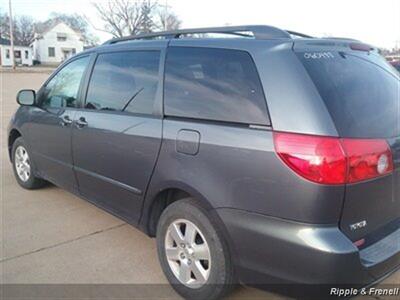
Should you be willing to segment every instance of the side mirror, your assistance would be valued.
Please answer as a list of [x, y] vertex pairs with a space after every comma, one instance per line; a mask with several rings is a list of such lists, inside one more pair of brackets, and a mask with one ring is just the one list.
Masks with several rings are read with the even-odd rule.
[[17, 95], [17, 103], [21, 105], [28, 106], [34, 105], [36, 96], [36, 94], [34, 90], [30, 90], [26, 89], [28, 90], [20, 90]]

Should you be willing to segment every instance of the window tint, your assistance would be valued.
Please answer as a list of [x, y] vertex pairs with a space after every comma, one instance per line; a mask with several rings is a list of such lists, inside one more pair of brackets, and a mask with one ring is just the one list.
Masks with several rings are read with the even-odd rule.
[[170, 47], [167, 56], [165, 80], [165, 115], [233, 122], [268, 125], [269, 123], [266, 105], [260, 81], [254, 64], [249, 54], [243, 51], [219, 49], [179, 47]]
[[89, 57], [84, 57], [75, 60], [68, 64], [64, 67], [48, 82], [43, 91], [41, 98], [41, 106], [45, 108], [76, 107], [79, 88], [81, 81], [82, 77], [87, 66], [89, 61]]
[[125, 52], [120, 52], [101, 54], [97, 58], [89, 85], [85, 107], [90, 109], [109, 110], [126, 111], [136, 113], [151, 114], [153, 110], [155, 96], [158, 84], [158, 76], [160, 51], [127, 51]]
[[349, 54], [333, 51], [320, 57], [310, 56], [309, 52], [296, 53], [304, 65], [320, 94], [330, 113], [340, 135], [344, 137], [365, 138], [378, 138], [391, 137], [400, 135], [399, 121], [400, 103], [400, 83], [399, 78], [375, 64], [367, 60], [367, 55], [363, 58]]

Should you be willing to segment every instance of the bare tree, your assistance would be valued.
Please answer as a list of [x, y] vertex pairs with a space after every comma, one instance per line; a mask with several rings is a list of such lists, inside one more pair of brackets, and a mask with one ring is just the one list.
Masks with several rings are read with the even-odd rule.
[[135, 1], [123, 0], [112, 0], [103, 4], [99, 3], [93, 3], [100, 17], [105, 24], [102, 30], [111, 34], [115, 37], [121, 37], [129, 35], [133, 35], [152, 32], [160, 29], [167, 25], [166, 28], [174, 29], [180, 26], [180, 22], [176, 16], [172, 14], [167, 15], [167, 17], [161, 13], [160, 6], [157, 1], [149, 0], [139, 0]]
[[[29, 46], [33, 40], [34, 36], [34, 21], [31, 17], [27, 16], [14, 16], [13, 23], [13, 35], [15, 44], [18, 45]], [[1, 37], [6, 39], [10, 39], [10, 22], [8, 14], [2, 14], [0, 17], [0, 29]]]
[[141, 23], [139, 27], [140, 32], [143, 33], [150, 33], [157, 29], [157, 25], [154, 20], [155, 18], [155, 14], [158, 8], [158, 3], [156, 2], [152, 2], [149, 0], [147, 1], [143, 1], [141, 5]]
[[28, 16], [21, 16], [16, 19], [16, 26], [15, 33], [14, 37], [17, 42], [21, 45], [29, 46], [32, 42], [34, 38], [34, 26], [35, 22], [34, 22], [33, 18], [32, 18]]
[[158, 18], [157, 22], [159, 31], [160, 30], [175, 30], [180, 28], [182, 22], [179, 19], [174, 13], [167, 11], [164, 9], [160, 9], [158, 12]]
[[[133, 23], [137, 23], [136, 19], [138, 16], [136, 12], [137, 7], [136, 3], [133, 5], [129, 5], [129, 3], [125, 3], [125, 1], [109, 1], [104, 5], [97, 3], [93, 3], [93, 5], [96, 9], [99, 16], [105, 24], [103, 31], [107, 32], [111, 34], [115, 37], [120, 37], [124, 36], [126, 32], [129, 28], [130, 23], [126, 22], [126, 19], [129, 19], [129, 22]], [[134, 15], [135, 16], [130, 18], [130, 15]], [[129, 6], [129, 10], [127, 7]]]
[[0, 18], [0, 32], [1, 38], [7, 39], [11, 38], [9, 36], [10, 31], [9, 28], [9, 19], [8, 14], [4, 13], [1, 13]]
[[142, 21], [141, 6], [142, 3], [137, 1], [133, 2], [126, 0], [116, 0], [112, 1], [108, 1], [106, 4], [94, 3], [93, 4], [97, 11], [100, 17], [105, 24], [103, 30], [111, 34], [115, 37], [121, 37], [132, 34], [136, 34], [139, 32]]

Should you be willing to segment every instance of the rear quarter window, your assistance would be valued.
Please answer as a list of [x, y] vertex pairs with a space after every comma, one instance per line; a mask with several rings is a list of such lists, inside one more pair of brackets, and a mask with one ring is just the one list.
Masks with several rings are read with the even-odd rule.
[[220, 49], [184, 47], [169, 47], [167, 55], [165, 77], [165, 115], [210, 120], [255, 124], [270, 125], [264, 96], [260, 80], [253, 61], [249, 54], [244, 51]]
[[297, 54], [315, 85], [333, 120], [340, 136], [344, 137], [365, 138], [387, 138], [400, 135], [399, 123], [400, 105], [400, 80], [395, 74], [385, 70], [385, 66], [380, 66], [368, 60], [368, 53], [363, 57], [349, 53], [333, 52], [301, 52]]

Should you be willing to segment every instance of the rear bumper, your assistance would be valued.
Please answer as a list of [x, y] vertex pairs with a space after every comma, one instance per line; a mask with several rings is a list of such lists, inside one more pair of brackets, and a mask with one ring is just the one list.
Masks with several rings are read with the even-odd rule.
[[[341, 285], [364, 286], [370, 285], [397, 268], [400, 264], [400, 251], [382, 260], [377, 259], [378, 263], [367, 265], [361, 261], [359, 249], [334, 225], [314, 225], [295, 222], [234, 209], [222, 208], [216, 210], [226, 227], [229, 237], [228, 239], [233, 253], [233, 259], [240, 279], [243, 283], [255, 285], [295, 283], [300, 284]], [[386, 244], [391, 242], [386, 238]], [[383, 252], [383, 257], [388, 254]]]

